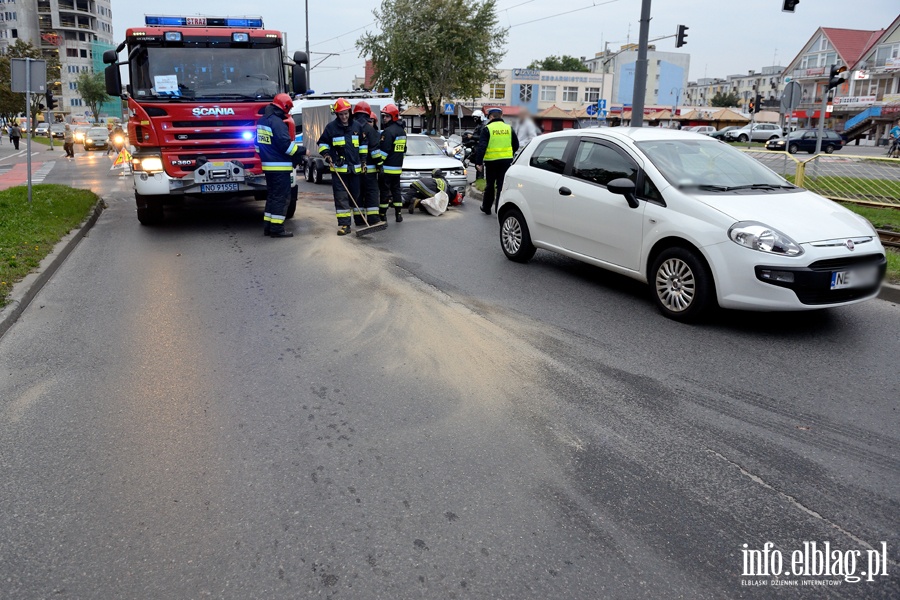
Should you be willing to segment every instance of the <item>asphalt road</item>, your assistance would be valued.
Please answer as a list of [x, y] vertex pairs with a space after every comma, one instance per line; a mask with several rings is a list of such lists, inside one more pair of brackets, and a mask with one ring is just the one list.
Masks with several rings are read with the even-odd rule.
[[[69, 181], [102, 191], [110, 207], [15, 326], [0, 341], [0, 598], [649, 598], [897, 598], [900, 491], [897, 358], [900, 347], [900, 307], [883, 301], [809, 314], [722, 313], [701, 327], [680, 325], [658, 315], [640, 284], [542, 251], [528, 266], [507, 262], [498, 245], [496, 220], [480, 214], [474, 201], [439, 218], [417, 214], [367, 238], [337, 238], [328, 187], [306, 184], [291, 240], [263, 238], [260, 203], [189, 203], [169, 211], [162, 228], [139, 227], [126, 183], [105, 173], [108, 164], [95, 155], [57, 164], [45, 181]], [[856, 571], [866, 570], [866, 551], [888, 545], [887, 575], [856, 583], [776, 588], [768, 577], [742, 577], [744, 552], [773, 542], [789, 567], [791, 552], [828, 541], [832, 550], [863, 552]]]

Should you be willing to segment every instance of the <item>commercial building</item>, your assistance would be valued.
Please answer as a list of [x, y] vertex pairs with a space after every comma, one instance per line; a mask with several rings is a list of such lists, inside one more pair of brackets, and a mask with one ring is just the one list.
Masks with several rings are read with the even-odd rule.
[[863, 54], [853, 67], [850, 81], [849, 96], [835, 98], [835, 105], [855, 109], [855, 113], [844, 124], [846, 134], [851, 137], [863, 137], [883, 143], [887, 137], [887, 133], [900, 117], [900, 16], [898, 16]]
[[583, 109], [589, 105], [596, 105], [599, 99], [605, 99], [609, 102], [613, 88], [615, 76], [611, 74], [596, 74], [585, 72], [572, 72], [546, 71], [530, 69], [504, 69], [496, 72], [494, 79], [483, 88], [481, 97], [471, 100], [472, 105], [480, 107], [486, 105], [526, 108], [534, 114], [553, 107], [568, 111]]
[[764, 108], [778, 110], [780, 99], [785, 85], [782, 79], [783, 66], [765, 66], [759, 72], [752, 70], [746, 75], [730, 75], [723, 79], [715, 78], [707, 78], [699, 79], [695, 82], [689, 82], [684, 95], [686, 105], [693, 106], [709, 106], [714, 96], [718, 94], [726, 95], [734, 94], [739, 98], [738, 106], [746, 111], [750, 102], [758, 93], [762, 98], [762, 104]]
[[[666, 52], [657, 51], [651, 44], [648, 48], [647, 83], [645, 97], [645, 105], [674, 106], [683, 104], [684, 93], [688, 85], [690, 62], [690, 55], [686, 53]], [[596, 54], [593, 58], [582, 60], [592, 73], [613, 75], [612, 103], [624, 106], [632, 104], [636, 64], [638, 52], [637, 44], [623, 45], [618, 52], [605, 51]]]
[[[0, 0], [0, 53], [19, 38], [40, 48], [46, 57], [58, 55], [61, 65], [61, 79], [58, 86], [50, 89], [59, 100], [57, 112], [73, 117], [85, 118], [87, 109], [77, 90], [76, 79], [81, 72], [102, 69], [102, 51], [114, 47], [110, 0], [27, 0], [16, 2], [9, 0]], [[104, 105], [101, 113], [106, 112], [112, 117], [121, 117], [120, 102], [116, 99]]]

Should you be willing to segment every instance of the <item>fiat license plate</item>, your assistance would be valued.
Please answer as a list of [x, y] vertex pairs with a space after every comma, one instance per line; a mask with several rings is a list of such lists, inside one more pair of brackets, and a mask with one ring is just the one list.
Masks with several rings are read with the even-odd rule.
[[834, 290], [850, 288], [866, 287], [874, 285], [877, 282], [878, 272], [876, 267], [867, 267], [863, 268], [832, 272], [830, 289]]
[[201, 185], [201, 193], [207, 193], [235, 192], [239, 191], [239, 183], [212, 183]]

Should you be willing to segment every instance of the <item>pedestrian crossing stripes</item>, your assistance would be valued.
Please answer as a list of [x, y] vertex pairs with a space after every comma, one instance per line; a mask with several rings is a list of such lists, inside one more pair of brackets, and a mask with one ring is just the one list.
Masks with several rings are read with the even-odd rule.
[[49, 161], [42, 164], [43, 165], [32, 174], [32, 183], [35, 184], [42, 183], [46, 176], [48, 175], [55, 165], [55, 161]]

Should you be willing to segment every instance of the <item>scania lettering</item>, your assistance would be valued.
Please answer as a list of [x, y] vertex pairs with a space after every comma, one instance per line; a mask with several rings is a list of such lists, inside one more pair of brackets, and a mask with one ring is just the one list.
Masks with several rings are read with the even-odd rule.
[[192, 113], [196, 116], [221, 115], [235, 115], [234, 108], [223, 108], [219, 107], [209, 108], [199, 107], [192, 110]]
[[[104, 54], [107, 93], [122, 97], [127, 108], [129, 140], [133, 147], [132, 171], [138, 219], [143, 225], [158, 224], [163, 218], [163, 204], [186, 197], [223, 198], [246, 194], [265, 200], [265, 180], [255, 148], [256, 122], [277, 93], [306, 92], [305, 53], [296, 51], [291, 61], [284, 54], [282, 33], [265, 29], [261, 17], [169, 16], [146, 16], [144, 27], [127, 29], [125, 42]], [[130, 82], [123, 90], [119, 67], [127, 67]], [[287, 214], [292, 215], [296, 205], [296, 184]], [[287, 118], [291, 130], [295, 123]]]

